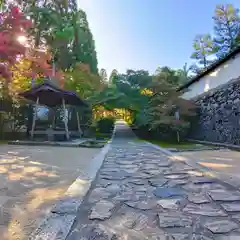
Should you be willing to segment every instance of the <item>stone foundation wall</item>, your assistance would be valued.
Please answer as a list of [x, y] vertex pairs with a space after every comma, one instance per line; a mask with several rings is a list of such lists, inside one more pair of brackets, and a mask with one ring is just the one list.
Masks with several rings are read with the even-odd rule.
[[190, 134], [190, 138], [207, 141], [226, 143], [240, 145], [240, 78], [238, 78], [221, 87], [202, 96], [195, 100], [196, 103], [199, 108], [199, 119], [193, 124], [192, 129]]

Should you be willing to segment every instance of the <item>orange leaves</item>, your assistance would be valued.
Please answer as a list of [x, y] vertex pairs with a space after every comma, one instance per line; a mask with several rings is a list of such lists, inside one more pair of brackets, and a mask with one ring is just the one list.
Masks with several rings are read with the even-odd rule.
[[[21, 76], [21, 79], [26, 79], [44, 77], [52, 77], [56, 78], [59, 83], [62, 87], [64, 84], [64, 75], [62, 71], [57, 71], [53, 74], [52, 66], [51, 62], [52, 56], [49, 52], [42, 49], [35, 49], [31, 47], [30, 41], [27, 37], [27, 32], [29, 28], [33, 27], [32, 21], [27, 19], [27, 18], [24, 14], [19, 8], [11, 5], [9, 11], [6, 11], [0, 14], [0, 76], [8, 82], [16, 82], [16, 77]], [[30, 63], [24, 67], [21, 66], [21, 62]]]
[[51, 58], [49, 54], [44, 52], [39, 51], [35, 51], [33, 50], [28, 54], [27, 58], [31, 63], [31, 67], [34, 74], [41, 74], [44, 76], [51, 76], [51, 66], [48, 62]]
[[52, 57], [50, 53], [46, 51], [32, 50], [28, 52], [26, 59], [28, 61], [31, 63], [30, 66], [29, 70], [25, 72], [25, 76], [32, 77], [30, 78], [49, 77], [54, 77], [58, 82], [60, 86], [63, 86], [64, 84], [64, 73], [60, 70], [58, 70], [53, 73], [53, 68], [51, 62]]
[[21, 44], [21, 43], [17, 41], [17, 37], [26, 35], [27, 29], [31, 27], [31, 21], [27, 19], [23, 13], [16, 7], [10, 5], [10, 10], [0, 14], [0, 20], [1, 24], [0, 29], [0, 60], [2, 63], [1, 68], [0, 75], [7, 80], [11, 80], [11, 75], [10, 68], [17, 63], [19, 57], [26, 54], [26, 47]]

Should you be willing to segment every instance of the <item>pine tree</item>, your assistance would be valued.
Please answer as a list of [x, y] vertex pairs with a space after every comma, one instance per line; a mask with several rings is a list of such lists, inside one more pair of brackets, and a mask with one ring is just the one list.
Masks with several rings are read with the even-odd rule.
[[193, 46], [194, 50], [193, 55], [192, 53], [191, 58], [197, 60], [197, 63], [205, 69], [212, 61], [209, 60], [209, 56], [211, 56], [214, 52], [214, 47], [212, 39], [210, 35], [208, 34], [204, 34], [206, 35], [197, 35], [194, 40]]
[[215, 14], [213, 18], [214, 22], [214, 28], [215, 34], [214, 43], [216, 47], [218, 57], [222, 57], [227, 54], [237, 46], [237, 38], [240, 32], [240, 26], [239, 9], [235, 8], [232, 4], [228, 4], [224, 5], [217, 5], [215, 10]]
[[76, 29], [76, 33], [75, 34], [79, 37], [75, 37], [75, 41], [73, 49], [74, 55], [77, 62], [86, 63], [84, 64], [89, 64], [91, 72], [97, 74], [98, 70], [98, 66], [97, 68], [98, 63], [97, 58], [97, 54], [95, 48], [95, 43], [88, 23], [86, 14], [83, 10], [79, 10], [77, 17], [78, 18], [77, 20], [79, 24], [77, 24]]

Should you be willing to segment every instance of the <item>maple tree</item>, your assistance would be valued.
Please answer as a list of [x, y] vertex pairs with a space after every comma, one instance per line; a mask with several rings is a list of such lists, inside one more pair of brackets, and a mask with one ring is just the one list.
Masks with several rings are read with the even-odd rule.
[[[42, 50], [36, 49], [31, 46], [31, 42], [28, 38], [28, 31], [34, 26], [31, 20], [29, 20], [19, 8], [12, 5], [7, 11], [0, 13], [0, 20], [1, 24], [0, 31], [0, 76], [9, 82], [12, 78], [14, 74], [20, 74], [24, 76], [33, 78], [42, 77], [52, 77], [52, 70], [51, 61], [52, 57], [50, 53], [46, 50]], [[54, 75], [54, 79], [55, 77], [62, 86], [64, 78], [62, 71], [57, 71]], [[18, 68], [19, 62], [24, 59], [31, 63], [27, 69]]]
[[26, 37], [26, 32], [31, 26], [31, 21], [27, 19], [21, 11], [17, 7], [11, 6], [9, 10], [4, 12], [0, 13], [0, 20], [1, 24], [0, 29], [0, 62], [1, 60], [0, 69], [0, 75], [5, 79], [10, 80], [12, 75], [10, 68], [16, 64], [19, 58], [26, 54], [26, 48], [18, 39], [19, 36]]

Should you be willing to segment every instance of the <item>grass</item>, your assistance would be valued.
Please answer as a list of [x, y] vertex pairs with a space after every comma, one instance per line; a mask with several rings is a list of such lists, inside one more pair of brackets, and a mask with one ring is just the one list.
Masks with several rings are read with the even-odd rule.
[[4, 144], [8, 144], [9, 141], [7, 140], [0, 140], [0, 145]]
[[197, 144], [188, 142], [182, 142], [176, 143], [168, 142], [157, 140], [150, 140], [148, 141], [154, 144], [161, 146], [159, 147], [168, 148], [185, 149], [195, 148], [200, 147], [202, 147]]
[[176, 142], [168, 142], [159, 140], [147, 139], [139, 139], [139, 141], [143, 141], [144, 140], [150, 142], [163, 148], [170, 148], [182, 150], [187, 149], [200, 149], [208, 147], [212, 147], [214, 146], [202, 145], [204, 144], [199, 144], [188, 142], [187, 141], [178, 143]]

